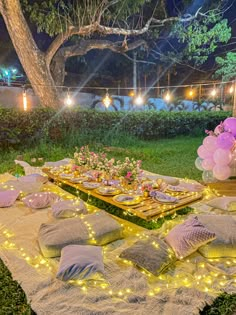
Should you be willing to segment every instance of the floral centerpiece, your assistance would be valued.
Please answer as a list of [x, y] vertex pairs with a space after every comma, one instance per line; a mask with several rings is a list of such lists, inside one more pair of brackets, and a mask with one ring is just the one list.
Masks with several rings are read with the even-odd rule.
[[75, 165], [75, 170], [78, 167], [82, 168], [86, 168], [86, 170], [92, 170], [96, 171], [96, 178], [98, 178], [102, 175], [104, 179], [109, 180], [116, 177], [121, 177], [128, 183], [132, 183], [138, 179], [142, 175], [141, 164], [141, 160], [134, 160], [136, 159], [126, 157], [124, 162], [118, 160], [116, 162], [114, 158], [108, 159], [105, 153], [99, 153], [91, 152], [87, 146], [83, 146], [78, 150], [74, 153]]
[[140, 177], [142, 173], [141, 166], [142, 161], [141, 160], [137, 160], [137, 161], [132, 158], [126, 157], [124, 162], [123, 163], [119, 161], [117, 163], [117, 169], [119, 176], [124, 177], [127, 181], [128, 182], [132, 182], [138, 179], [139, 175]]
[[236, 176], [236, 118], [232, 117], [226, 119], [217, 126], [214, 131], [210, 131], [206, 130], [207, 136], [203, 141], [203, 143], [198, 149], [198, 157], [195, 162], [195, 166], [200, 170], [203, 171], [202, 177], [205, 182], [210, 182], [216, 180], [225, 180], [231, 176]]
[[104, 153], [97, 153], [90, 151], [88, 146], [82, 146], [78, 152], [78, 150], [74, 153], [74, 157], [76, 164], [77, 165], [86, 167], [87, 169], [94, 170], [100, 170], [103, 168], [104, 162], [103, 162], [106, 157], [106, 154]]

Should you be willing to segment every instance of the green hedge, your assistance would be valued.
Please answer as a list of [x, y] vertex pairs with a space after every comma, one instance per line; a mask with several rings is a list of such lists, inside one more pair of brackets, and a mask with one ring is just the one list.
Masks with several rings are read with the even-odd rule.
[[114, 134], [119, 133], [128, 134], [143, 139], [148, 140], [174, 136], [179, 135], [193, 135], [201, 133], [203, 134], [205, 129], [212, 130], [221, 121], [230, 116], [229, 112], [167, 112], [162, 111], [128, 112], [101, 112], [93, 110], [84, 111], [66, 110], [57, 112], [51, 109], [40, 108], [27, 112], [23, 112], [12, 109], [0, 108], [0, 146], [4, 146], [22, 144], [31, 144], [38, 141], [43, 138], [52, 141], [61, 141], [66, 134], [77, 131], [81, 133], [92, 133], [105, 134], [109, 132]]

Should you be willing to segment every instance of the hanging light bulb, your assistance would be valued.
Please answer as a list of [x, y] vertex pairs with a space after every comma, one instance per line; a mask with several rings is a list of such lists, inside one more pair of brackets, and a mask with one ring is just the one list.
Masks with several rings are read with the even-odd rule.
[[105, 96], [102, 101], [105, 107], [107, 108], [111, 105], [112, 101], [112, 100], [109, 95], [108, 90], [108, 88]]
[[217, 89], [214, 87], [212, 91], [210, 93], [211, 96], [214, 97], [217, 95]]
[[136, 96], [135, 95], [134, 91], [133, 90], [129, 92], [129, 96], [132, 97]]
[[194, 91], [191, 85], [189, 92], [189, 97], [192, 98], [193, 98], [194, 94]]
[[234, 87], [232, 85], [229, 89], [229, 93], [232, 94], [234, 91]]
[[65, 99], [64, 104], [69, 107], [73, 105], [73, 101], [70, 95], [69, 90], [69, 88], [67, 94], [67, 95]]
[[139, 106], [143, 105], [144, 104], [144, 100], [142, 95], [140, 94], [139, 94], [135, 97], [134, 101], [134, 105], [135, 104]]
[[22, 93], [23, 101], [23, 110], [26, 111], [27, 111], [28, 108], [27, 97], [26, 91], [24, 86], [23, 88], [23, 95]]
[[168, 90], [164, 97], [164, 99], [167, 103], [168, 102], [171, 100], [171, 94]]

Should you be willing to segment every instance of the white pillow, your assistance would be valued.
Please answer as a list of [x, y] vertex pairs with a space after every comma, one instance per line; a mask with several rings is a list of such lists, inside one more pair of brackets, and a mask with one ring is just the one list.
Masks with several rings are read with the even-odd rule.
[[236, 217], [229, 215], [198, 215], [199, 221], [216, 234], [216, 239], [209, 243], [199, 248], [199, 252], [204, 256], [208, 258], [234, 257], [236, 257]]
[[215, 198], [209, 201], [208, 202], [207, 204], [212, 207], [215, 208], [220, 209], [226, 211], [236, 211], [236, 196], [234, 197], [221, 197]]

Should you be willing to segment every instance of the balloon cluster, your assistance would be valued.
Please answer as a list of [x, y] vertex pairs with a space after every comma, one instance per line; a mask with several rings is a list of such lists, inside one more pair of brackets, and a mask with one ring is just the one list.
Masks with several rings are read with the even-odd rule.
[[198, 157], [195, 162], [195, 165], [199, 170], [203, 171], [202, 177], [205, 182], [211, 182], [215, 180], [225, 180], [231, 176], [236, 176], [236, 118], [230, 117], [225, 120], [221, 124], [216, 127], [214, 131], [207, 131], [208, 136], [203, 140], [203, 144], [197, 149]]

